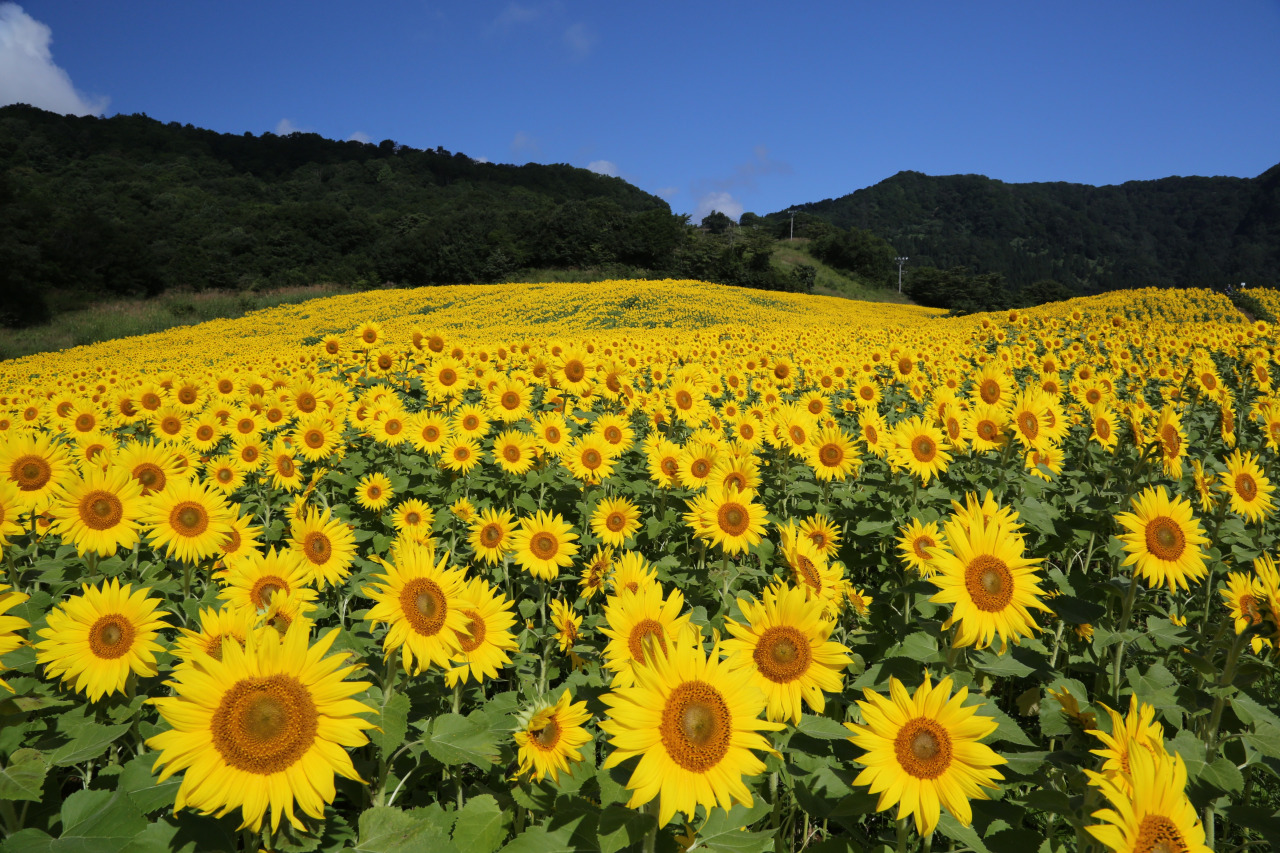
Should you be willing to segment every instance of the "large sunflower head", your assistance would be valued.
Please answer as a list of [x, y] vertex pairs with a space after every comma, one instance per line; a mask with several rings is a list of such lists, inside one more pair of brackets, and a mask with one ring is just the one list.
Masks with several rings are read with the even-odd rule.
[[556, 782], [560, 772], [571, 773], [571, 764], [575, 764], [583, 759], [580, 748], [591, 740], [592, 736], [583, 726], [592, 716], [586, 709], [586, 701], [573, 703], [570, 692], [566, 689], [555, 703], [540, 702], [523, 715], [514, 734], [514, 739], [518, 747], [519, 775], [528, 775], [537, 781], [549, 776]]
[[146, 507], [141, 484], [130, 477], [128, 471], [118, 466], [107, 469], [87, 468], [84, 477], [68, 480], [60, 490], [58, 499], [52, 508], [54, 520], [53, 531], [61, 535], [64, 541], [74, 545], [81, 556], [91, 552], [103, 556], [113, 556], [119, 548], [135, 548], [139, 539], [139, 520]]
[[1163, 486], [1148, 488], [1132, 499], [1132, 512], [1120, 513], [1115, 519], [1127, 532], [1119, 537], [1127, 554], [1124, 565], [1134, 565], [1137, 574], [1152, 585], [1167, 585], [1170, 591], [1189, 588], [1188, 580], [1199, 581], [1207, 571], [1202, 546], [1209, 543], [1195, 517], [1190, 502], [1180, 497], [1171, 497]]
[[464, 613], [461, 597], [465, 579], [462, 570], [448, 568], [448, 553], [435, 560], [434, 550], [421, 546], [411, 546], [398, 550], [394, 564], [384, 563], [385, 574], [378, 576], [381, 582], [362, 589], [362, 593], [376, 602], [365, 617], [373, 627], [386, 622], [388, 629], [382, 643], [387, 657], [399, 649], [406, 670], [414, 675], [433, 665], [448, 668], [450, 658], [461, 650], [460, 636], [467, 634], [469, 617]]
[[605, 545], [620, 548], [639, 530], [641, 513], [638, 507], [626, 497], [605, 497], [598, 503], [591, 517], [591, 526], [593, 531]]
[[74, 474], [65, 445], [55, 442], [50, 434], [26, 431], [8, 433], [0, 438], [0, 476], [12, 482], [17, 489], [17, 499], [24, 512], [41, 512], [53, 501], [60, 485]]
[[634, 683], [634, 671], [643, 668], [657, 656], [665, 656], [676, 639], [689, 627], [690, 614], [683, 614], [684, 596], [677, 588], [666, 596], [660, 584], [641, 585], [635, 592], [625, 590], [606, 599], [604, 611], [605, 626], [601, 630], [609, 639], [604, 651], [604, 667], [614, 674], [612, 683], [616, 686], [629, 686]]
[[451, 659], [456, 665], [446, 673], [446, 685], [452, 686], [459, 681], [491, 679], [498, 676], [499, 670], [510, 663], [509, 652], [517, 647], [516, 639], [509, 629], [515, 624], [511, 603], [487, 581], [482, 578], [472, 578], [466, 582], [459, 596], [458, 608], [466, 619], [466, 628], [458, 634], [459, 651]]
[[935, 573], [934, 557], [944, 546], [945, 541], [936, 521], [924, 523], [913, 517], [909, 524], [900, 529], [900, 535], [897, 541], [902, 558], [909, 568], [913, 569], [924, 578], [930, 578]]
[[1181, 755], [1163, 752], [1156, 753], [1143, 750], [1132, 754], [1129, 772], [1122, 776], [1108, 776], [1085, 770], [1090, 782], [1107, 800], [1110, 807], [1093, 812], [1092, 816], [1104, 823], [1084, 827], [1086, 831], [1109, 849], [1117, 851], [1177, 851], [1181, 853], [1212, 853], [1205, 841], [1205, 831], [1194, 806], [1186, 795], [1187, 771]]
[[303, 557], [311, 573], [311, 577], [322, 587], [339, 584], [347, 577], [355, 557], [354, 530], [350, 525], [333, 516], [330, 509], [320, 510], [314, 507], [308, 507], [301, 519], [295, 519], [291, 526], [290, 546]]
[[274, 595], [295, 593], [307, 601], [316, 599], [316, 591], [307, 585], [314, 575], [305, 559], [298, 551], [291, 549], [278, 550], [273, 547], [265, 555], [255, 549], [226, 570], [220, 578], [223, 585], [220, 597], [237, 609], [259, 614], [269, 609]]
[[217, 554], [232, 530], [232, 512], [223, 495], [205, 484], [185, 479], [172, 479], [163, 492], [153, 495], [140, 517], [154, 546], [164, 548], [168, 556], [190, 564]]
[[921, 478], [923, 484], [927, 485], [930, 478], [943, 474], [952, 458], [944, 448], [946, 439], [941, 430], [921, 417], [913, 417], [898, 423], [893, 432], [893, 448], [890, 457], [894, 464]]
[[558, 577], [561, 569], [571, 566], [579, 548], [575, 541], [578, 537], [571, 525], [558, 514], [553, 515], [545, 511], [540, 511], [534, 515], [524, 518], [513, 536], [512, 543], [516, 563], [535, 577], [550, 581]]
[[1231, 510], [1251, 521], [1259, 522], [1269, 517], [1274, 508], [1272, 495], [1276, 488], [1261, 470], [1256, 454], [1236, 449], [1226, 461], [1227, 470], [1222, 476], [1218, 488], [1227, 496]]
[[134, 590], [130, 584], [121, 585], [114, 578], [97, 587], [84, 584], [81, 594], [73, 596], [49, 613], [46, 627], [38, 632], [42, 640], [36, 644], [37, 662], [45, 665], [47, 678], [60, 678], [93, 701], [124, 690], [131, 672], [150, 677], [157, 673], [155, 654], [164, 649], [156, 639], [160, 630], [167, 627], [165, 614], [157, 611], [163, 601], [148, 597], [149, 588]]

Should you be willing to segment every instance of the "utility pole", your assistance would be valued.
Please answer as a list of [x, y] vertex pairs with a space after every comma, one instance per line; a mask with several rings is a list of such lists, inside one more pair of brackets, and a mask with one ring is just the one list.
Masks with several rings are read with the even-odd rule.
[[898, 292], [902, 293], [902, 272], [904, 263], [910, 259], [907, 257], [896, 257], [895, 260], [898, 264], [899, 268], [898, 283]]
[[789, 240], [794, 242], [794, 216], [795, 212], [794, 209], [791, 209], [786, 212], [790, 215], [790, 236]]

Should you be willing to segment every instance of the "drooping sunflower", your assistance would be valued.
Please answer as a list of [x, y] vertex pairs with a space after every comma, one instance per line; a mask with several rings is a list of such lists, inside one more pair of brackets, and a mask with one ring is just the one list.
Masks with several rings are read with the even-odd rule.
[[509, 652], [517, 648], [517, 642], [510, 629], [515, 623], [511, 602], [483, 578], [472, 578], [466, 582], [459, 596], [458, 607], [466, 619], [466, 628], [458, 634], [459, 650], [450, 660], [455, 665], [446, 672], [446, 685], [452, 687], [459, 681], [466, 682], [470, 677], [478, 681], [497, 677], [500, 669], [510, 664]]
[[824, 691], [838, 693], [842, 688], [842, 672], [851, 660], [846, 647], [829, 639], [835, 623], [822, 617], [822, 610], [813, 606], [804, 591], [788, 586], [771, 586], [764, 591], [761, 603], [739, 597], [738, 604], [747, 621], [745, 625], [730, 619], [726, 621], [726, 630], [733, 636], [720, 645], [730, 669], [746, 668], [754, 674], [754, 684], [767, 695], [767, 719], [799, 724], [803, 702], [820, 715], [825, 707]]
[[668, 655], [652, 655], [648, 666], [638, 669], [635, 686], [619, 686], [601, 697], [610, 715], [599, 727], [610, 736], [614, 749], [602, 766], [609, 769], [637, 756], [639, 760], [626, 786], [633, 792], [627, 806], [635, 809], [658, 797], [658, 825], [665, 826], [679, 810], [692, 821], [697, 807], [729, 809], [736, 802], [751, 806], [754, 800], [743, 779], [764, 773], [765, 765], [753, 751], [774, 752], [765, 732], [780, 730], [783, 724], [760, 719], [765, 706], [765, 696], [752, 684], [749, 670], [730, 671], [721, 661], [718, 647], [707, 656], [696, 637], [675, 644]]
[[561, 652], [569, 656], [575, 668], [579, 667], [581, 660], [573, 650], [579, 639], [583, 618], [575, 613], [572, 606], [560, 598], [551, 601], [551, 622], [556, 631], [557, 644]]
[[1182, 428], [1181, 420], [1172, 405], [1166, 405], [1162, 411], [1155, 428], [1155, 438], [1160, 444], [1163, 467], [1166, 474], [1176, 480], [1182, 477], [1182, 460], [1185, 454], [1186, 436]]
[[590, 521], [592, 530], [605, 545], [620, 548], [640, 529], [640, 509], [626, 497], [605, 498], [597, 504]]
[[897, 541], [903, 560], [923, 578], [928, 579], [935, 573], [934, 556], [941, 551], [945, 541], [936, 521], [921, 523], [919, 519], [912, 518], [909, 524], [899, 530], [900, 535]]
[[561, 569], [571, 566], [579, 548], [575, 541], [578, 537], [570, 524], [563, 519], [559, 513], [554, 514], [544, 511], [540, 511], [534, 515], [523, 518], [519, 527], [512, 535], [512, 546], [517, 564], [535, 577], [551, 582], [558, 577]]
[[1234, 624], [1235, 633], [1239, 635], [1253, 627], [1262, 624], [1263, 616], [1261, 605], [1262, 592], [1254, 578], [1245, 572], [1229, 572], [1226, 587], [1220, 591]]
[[384, 656], [388, 658], [399, 649], [406, 671], [416, 675], [433, 665], [448, 669], [450, 658], [461, 650], [460, 635], [468, 632], [468, 617], [463, 611], [462, 596], [465, 580], [463, 570], [447, 568], [448, 553], [436, 560], [433, 550], [421, 545], [398, 550], [394, 564], [384, 563], [385, 574], [379, 575], [380, 583], [362, 589], [362, 593], [376, 602], [365, 617], [373, 627], [386, 622], [388, 630], [383, 640]]
[[581, 597], [585, 600], [590, 600], [595, 594], [603, 592], [612, 572], [613, 565], [614, 549], [607, 546], [600, 546], [584, 565], [579, 581]]
[[920, 477], [925, 486], [932, 477], [945, 471], [952, 457], [944, 449], [945, 437], [939, 429], [921, 417], [913, 417], [899, 422], [893, 432], [893, 449], [890, 454], [891, 461], [901, 468], [905, 468], [912, 474]]
[[1031, 475], [1047, 481], [1052, 481], [1052, 477], [1062, 473], [1063, 453], [1059, 446], [1051, 444], [1045, 444], [1042, 448], [1029, 450], [1025, 458], [1025, 464], [1028, 471]]
[[1092, 816], [1104, 823], [1084, 827], [1088, 833], [1116, 853], [1165, 850], [1181, 853], [1212, 853], [1206, 842], [1205, 831], [1194, 806], [1186, 795], [1187, 771], [1181, 755], [1141, 751], [1132, 754], [1126, 786], [1116, 777], [1108, 777], [1086, 770], [1091, 783], [1105, 796], [1111, 807], [1093, 812]]
[[1119, 536], [1128, 555], [1122, 565], [1134, 565], [1138, 574], [1151, 585], [1167, 585], [1171, 593], [1179, 588], [1189, 589], [1189, 581], [1198, 581], [1206, 575], [1205, 556], [1202, 547], [1208, 543], [1199, 522], [1194, 517], [1190, 502], [1180, 497], [1172, 498], [1163, 486], [1148, 488], [1131, 500], [1133, 512], [1119, 513], [1115, 520], [1129, 532]]
[[381, 472], [371, 472], [360, 479], [356, 488], [356, 502], [365, 509], [379, 513], [389, 505], [395, 494], [390, 478]]
[[37, 513], [42, 512], [55, 499], [59, 486], [74, 473], [69, 460], [66, 445], [54, 442], [52, 434], [28, 431], [21, 431], [10, 435], [0, 443], [0, 475], [13, 483], [17, 489], [17, 498], [23, 511]]
[[1227, 470], [1222, 476], [1218, 488], [1227, 495], [1230, 509], [1250, 521], [1259, 522], [1271, 516], [1274, 507], [1272, 495], [1276, 488], [1262, 471], [1256, 454], [1236, 449], [1226, 460]]
[[320, 510], [314, 507], [308, 507], [304, 515], [291, 524], [290, 546], [304, 557], [310, 570], [310, 576], [320, 588], [341, 583], [348, 575], [355, 556], [354, 532], [351, 526], [333, 515], [331, 509]]
[[65, 482], [51, 510], [54, 520], [52, 530], [63, 538], [64, 542], [74, 545], [81, 557], [91, 552], [101, 556], [112, 556], [121, 548], [135, 548], [139, 540], [139, 521], [146, 508], [141, 486], [124, 468], [115, 467], [105, 470], [88, 467], [83, 478], [74, 478]]
[[273, 833], [284, 816], [299, 830], [306, 828], [294, 813], [295, 803], [308, 816], [322, 821], [325, 805], [335, 799], [334, 774], [360, 782], [346, 749], [368, 743], [364, 730], [374, 726], [360, 715], [376, 711], [351, 697], [369, 688], [368, 682], [345, 681], [356, 667], [346, 665], [348, 654], [326, 655], [340, 632], [335, 628], [309, 647], [307, 626], [298, 621], [279, 641], [262, 633], [248, 635], [244, 650], [235, 642], [223, 643], [223, 660], [204, 655], [197, 666], [174, 670], [174, 695], [153, 700], [170, 729], [147, 740], [148, 746], [160, 752], [154, 766], [163, 781], [185, 770], [175, 801], [175, 812], [190, 807], [202, 813], [222, 816], [240, 807], [243, 827], [259, 830], [270, 806]]
[[156, 639], [160, 630], [167, 627], [166, 614], [157, 611], [164, 601], [148, 596], [150, 590], [144, 587], [134, 591], [130, 584], [121, 585], [113, 577], [99, 587], [83, 584], [81, 595], [74, 595], [52, 610], [47, 617], [48, 626], [37, 633], [43, 640], [35, 644], [37, 662], [44, 665], [47, 678], [60, 678], [93, 701], [124, 690], [130, 673], [146, 676], [157, 675], [155, 654], [164, 649]]
[[[685, 598], [679, 589], [673, 589], [667, 596], [659, 583], [638, 586], [636, 591], [625, 590], [606, 598], [604, 612], [605, 626], [600, 629], [609, 639], [604, 651], [604, 668], [613, 673], [612, 685], [629, 686], [635, 683], [635, 671], [646, 666], [646, 662], [652, 660], [652, 654], [663, 656], [688, 627], [691, 614], [682, 614]], [[654, 646], [653, 653], [646, 657], [646, 645]]]
[[931, 836], [937, 824], [942, 806], [965, 827], [972, 823], [971, 799], [989, 799], [986, 788], [996, 789], [1003, 775], [992, 768], [1007, 761], [979, 740], [996, 731], [997, 720], [978, 714], [976, 706], [964, 707], [969, 691], [963, 687], [953, 695], [950, 676], [932, 685], [927, 671], [922, 683], [911, 696], [896, 676], [890, 678], [890, 698], [864, 687], [866, 701], [858, 700], [864, 725], [844, 724], [855, 733], [849, 739], [867, 752], [857, 760], [865, 766], [852, 784], [868, 787], [870, 793], [879, 795], [877, 810], [882, 811], [898, 805], [897, 820], [913, 817], [919, 834]]
[[[4, 672], [3, 656], [23, 645], [25, 639], [17, 633], [31, 628], [29, 622], [21, 617], [9, 615], [9, 611], [27, 601], [29, 596], [21, 592], [15, 591], [7, 584], [0, 584], [0, 672]], [[13, 693], [13, 689], [0, 677], [0, 687]]]
[[958, 625], [953, 645], [986, 648], [998, 636], [1002, 653], [1011, 639], [1015, 644], [1040, 629], [1030, 609], [1049, 610], [1039, 600], [1043, 594], [1034, 568], [1042, 561], [1025, 555], [1023, 538], [998, 521], [988, 523], [977, 517], [968, 528], [953, 518], [945, 527], [946, 548], [934, 551], [935, 574], [929, 580], [941, 589], [930, 601], [955, 606], [943, 629]]
[[218, 554], [224, 542], [232, 530], [232, 513], [223, 495], [204, 484], [184, 479], [171, 480], [164, 491], [152, 496], [138, 520], [146, 527], [148, 537], [155, 548], [164, 548], [167, 556], [190, 564]]
[[566, 689], [554, 704], [547, 702], [540, 702], [523, 715], [513, 736], [518, 748], [519, 776], [527, 775], [539, 781], [548, 776], [558, 782], [559, 772], [572, 773], [570, 765], [581, 761], [583, 757], [580, 748], [591, 740], [592, 736], [582, 725], [592, 718], [585, 701], [573, 703], [570, 692]]

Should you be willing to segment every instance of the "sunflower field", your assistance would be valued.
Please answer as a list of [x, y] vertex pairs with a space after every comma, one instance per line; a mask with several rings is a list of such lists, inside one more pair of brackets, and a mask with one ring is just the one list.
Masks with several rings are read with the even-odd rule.
[[529, 851], [1040, 851], [1248, 851], [1280, 845], [1280, 577], [1275, 485], [1280, 447], [1279, 339], [1210, 290], [1134, 290], [1006, 313], [948, 318], [928, 309], [733, 289], [697, 282], [618, 281], [592, 285], [508, 285], [365, 292], [0, 364], [0, 851]]

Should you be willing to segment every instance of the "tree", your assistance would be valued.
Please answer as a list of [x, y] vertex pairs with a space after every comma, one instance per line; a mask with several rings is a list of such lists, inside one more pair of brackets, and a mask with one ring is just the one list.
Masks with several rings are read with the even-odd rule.
[[701, 222], [701, 227], [705, 228], [709, 232], [713, 234], [723, 234], [734, 224], [733, 220], [725, 214], [713, 209], [709, 214], [705, 216]]

